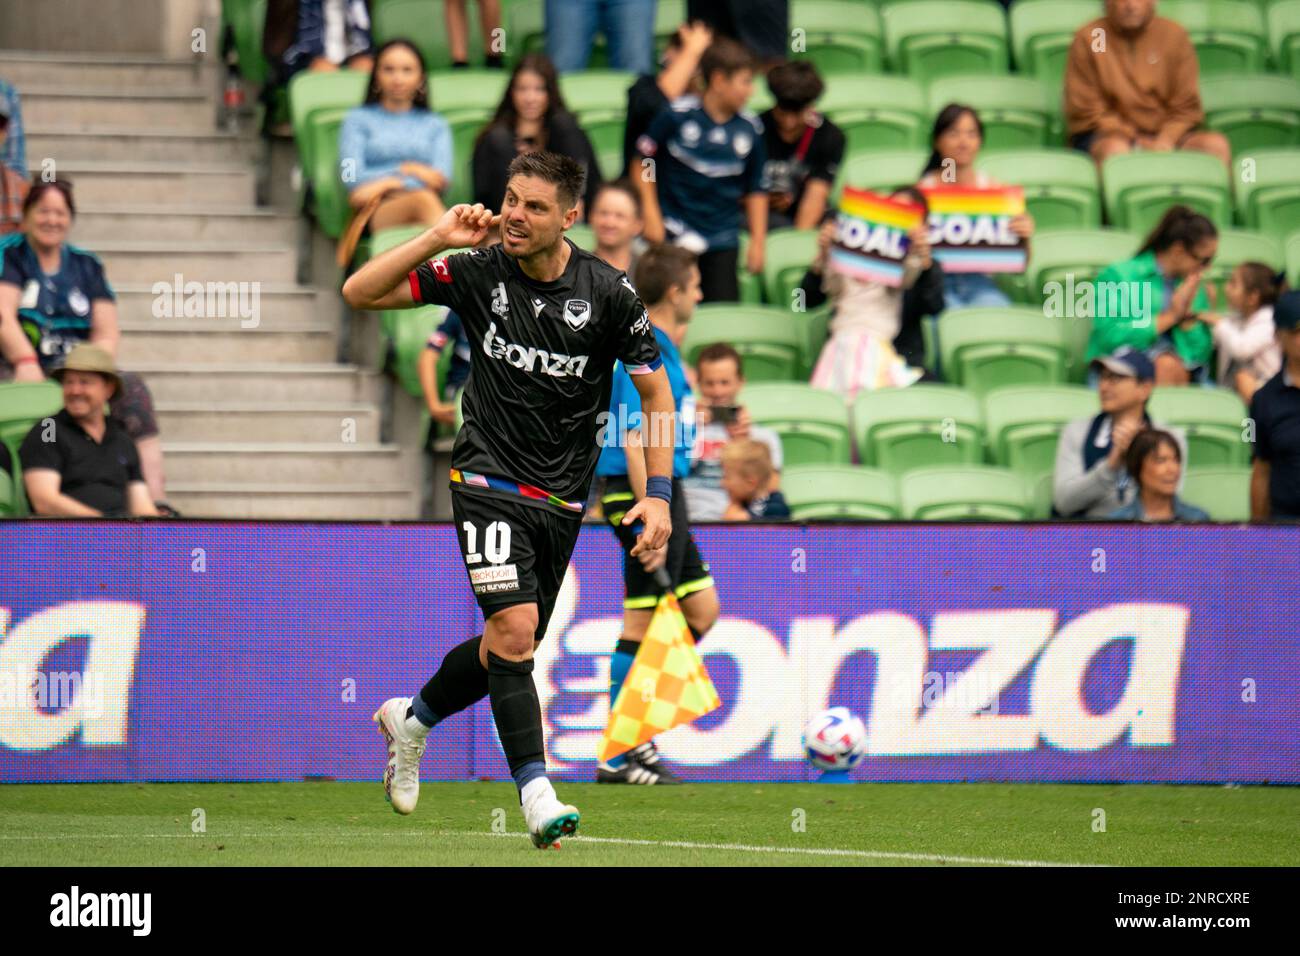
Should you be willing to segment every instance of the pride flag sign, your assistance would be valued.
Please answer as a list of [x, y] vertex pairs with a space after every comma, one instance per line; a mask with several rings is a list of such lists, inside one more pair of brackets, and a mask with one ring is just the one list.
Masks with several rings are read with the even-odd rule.
[[922, 189], [930, 208], [929, 220], [932, 255], [947, 273], [1023, 273], [1026, 267], [1027, 251], [1025, 241], [1010, 230], [1010, 219], [1025, 212], [1024, 194], [1022, 187], [975, 188], [943, 186]]
[[920, 225], [924, 218], [924, 207], [912, 202], [898, 201], [868, 191], [845, 187], [841, 197], [834, 241], [828, 253], [829, 265], [834, 271], [859, 280], [878, 282], [895, 288], [902, 284], [903, 262], [909, 247], [908, 231]]

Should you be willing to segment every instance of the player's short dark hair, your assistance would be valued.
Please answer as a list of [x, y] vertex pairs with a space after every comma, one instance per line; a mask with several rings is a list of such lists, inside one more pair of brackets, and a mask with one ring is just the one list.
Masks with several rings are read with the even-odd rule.
[[1148, 428], [1139, 432], [1131, 441], [1125, 456], [1125, 467], [1132, 480], [1140, 486], [1142, 467], [1146, 459], [1161, 446], [1167, 446], [1171, 448], [1181, 464], [1182, 452], [1174, 435], [1166, 431]]
[[626, 177], [614, 180], [609, 180], [602, 183], [596, 189], [592, 202], [593, 209], [599, 201], [602, 194], [607, 191], [615, 191], [626, 195], [632, 202], [638, 216], [642, 215], [641, 199], [638, 191]]
[[798, 112], [804, 110], [820, 97], [824, 91], [825, 85], [811, 61], [795, 60], [782, 63], [772, 68], [767, 75], [767, 84], [778, 108], [791, 112]]
[[507, 180], [517, 175], [532, 176], [556, 185], [558, 199], [564, 207], [572, 207], [585, 192], [586, 171], [580, 164], [571, 158], [557, 153], [539, 151], [519, 154], [510, 163], [507, 170]]
[[718, 37], [710, 44], [701, 57], [699, 68], [700, 75], [707, 87], [713, 74], [720, 71], [729, 77], [738, 71], [747, 69], [752, 71], [756, 65], [755, 57], [743, 44], [727, 37]]
[[690, 269], [696, 264], [696, 255], [681, 247], [663, 242], [649, 247], [639, 258], [635, 271], [634, 283], [645, 306], [653, 306], [663, 301], [674, 286], [684, 289], [688, 281]]
[[730, 359], [735, 362], [738, 377], [743, 379], [744, 375], [743, 368], [743, 359], [739, 352], [730, 344], [723, 342], [710, 344], [701, 350], [696, 359], [696, 366], [697, 370], [707, 362], [716, 362]]

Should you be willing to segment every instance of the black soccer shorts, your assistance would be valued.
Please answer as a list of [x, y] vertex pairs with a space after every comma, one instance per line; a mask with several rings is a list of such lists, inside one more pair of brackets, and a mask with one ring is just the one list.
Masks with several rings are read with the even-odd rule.
[[[624, 550], [625, 609], [653, 610], [662, 592], [652, 573], [645, 571], [639, 560], [630, 554], [640, 528], [639, 522], [629, 526], [620, 523], [636, 499], [626, 477], [608, 477], [601, 500], [603, 511]], [[684, 491], [678, 479], [674, 478], [670, 514], [672, 528], [665, 567], [669, 574], [675, 596], [680, 600], [694, 593], [715, 586], [690, 531]]]
[[537, 603], [539, 619], [536, 640], [543, 639], [581, 527], [580, 515], [567, 516], [539, 506], [513, 501], [504, 496], [466, 490], [463, 484], [451, 484], [452, 511], [461, 551], [474, 596], [486, 619], [498, 611], [514, 605]]

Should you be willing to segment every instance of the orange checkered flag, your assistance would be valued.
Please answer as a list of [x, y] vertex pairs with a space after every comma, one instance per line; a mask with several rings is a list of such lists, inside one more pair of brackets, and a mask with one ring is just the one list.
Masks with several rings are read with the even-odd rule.
[[720, 707], [721, 702], [704, 666], [676, 597], [669, 590], [659, 601], [637, 654], [611, 711], [598, 753], [598, 760], [607, 761], [672, 728], [689, 722]]

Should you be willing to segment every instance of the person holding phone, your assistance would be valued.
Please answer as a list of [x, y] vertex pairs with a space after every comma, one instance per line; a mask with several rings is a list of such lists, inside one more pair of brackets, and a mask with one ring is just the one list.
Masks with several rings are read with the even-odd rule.
[[722, 521], [729, 503], [729, 497], [723, 485], [723, 450], [731, 443], [751, 438], [766, 445], [770, 454], [772, 471], [766, 487], [767, 495], [778, 490], [782, 460], [782, 446], [779, 436], [772, 430], [752, 423], [749, 412], [738, 400], [744, 381], [742, 356], [727, 343], [714, 343], [701, 350], [696, 360], [695, 370], [698, 401], [696, 412], [696, 438], [692, 452], [690, 473], [682, 482], [687, 498], [687, 509], [693, 521]]

